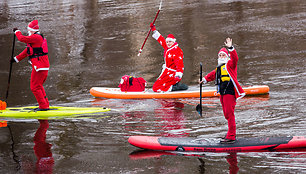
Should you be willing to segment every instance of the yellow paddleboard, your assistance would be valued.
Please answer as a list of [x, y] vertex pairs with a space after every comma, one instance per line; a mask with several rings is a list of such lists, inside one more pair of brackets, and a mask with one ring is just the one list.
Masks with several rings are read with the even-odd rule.
[[55, 106], [51, 106], [49, 111], [34, 111], [34, 109], [38, 107], [36, 106], [29, 106], [25, 107], [10, 107], [5, 109], [7, 110], [0, 110], [0, 117], [11, 118], [18, 118], [39, 119], [47, 119], [51, 117], [56, 117], [56, 118], [60, 117], [75, 116], [89, 114], [104, 112], [110, 111], [110, 109], [101, 107], [73, 107]]

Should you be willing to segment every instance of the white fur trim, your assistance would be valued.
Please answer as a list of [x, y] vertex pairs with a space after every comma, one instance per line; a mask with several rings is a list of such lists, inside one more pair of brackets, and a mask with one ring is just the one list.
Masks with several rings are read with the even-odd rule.
[[121, 77], [120, 84], [123, 84], [124, 82], [124, 81]]
[[19, 60], [15, 57], [14, 58], [14, 59], [18, 64]]
[[177, 72], [176, 71], [176, 70], [171, 68], [165, 67], [167, 69], [171, 71]]
[[229, 58], [229, 56], [226, 52], [222, 51], [221, 50], [218, 54], [218, 58], [220, 54], [223, 53], [228, 56], [226, 57]]
[[171, 92], [173, 87], [173, 85], [169, 86], [171, 87], [165, 92]]
[[35, 65], [34, 67], [36, 71], [36, 72], [44, 70], [49, 70], [49, 68], [38, 68], [37, 70]]
[[153, 33], [152, 37], [157, 40], [159, 39], [157, 38], [159, 38], [161, 34], [160, 34], [156, 29]]
[[169, 41], [176, 42], [176, 39], [170, 38], [166, 38], [166, 42]]
[[27, 28], [28, 30], [33, 31], [39, 31], [39, 29], [35, 29], [28, 27]]
[[231, 52], [235, 50], [235, 49], [233, 45], [231, 49], [229, 48], [227, 49]]
[[239, 99], [244, 97], [245, 95], [245, 93], [240, 93], [238, 89], [237, 85], [231, 76], [227, 69], [226, 65], [225, 64], [225, 68], [228, 74], [229, 75], [232, 82], [236, 90], [236, 92], [237, 92], [239, 97], [235, 100], [237, 101]]
[[243, 93], [242, 92], [241, 96], [236, 99], [237, 100], [241, 99], [242, 98], [247, 94]]
[[20, 30], [16, 30], [14, 33], [16, 34], [18, 32], [22, 32]]

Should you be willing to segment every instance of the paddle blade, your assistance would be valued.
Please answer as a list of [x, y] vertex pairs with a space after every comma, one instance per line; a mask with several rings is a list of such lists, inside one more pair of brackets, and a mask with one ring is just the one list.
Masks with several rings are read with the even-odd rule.
[[201, 117], [202, 115], [202, 108], [200, 104], [199, 103], [196, 107], [196, 111], [200, 114]]

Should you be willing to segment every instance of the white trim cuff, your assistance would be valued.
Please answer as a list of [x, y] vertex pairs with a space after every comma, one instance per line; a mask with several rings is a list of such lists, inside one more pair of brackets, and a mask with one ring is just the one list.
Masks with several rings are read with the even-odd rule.
[[18, 64], [19, 61], [16, 57], [15, 55], [14, 59]]
[[157, 38], [159, 38], [161, 34], [160, 34], [156, 29], [153, 33], [152, 37], [157, 40], [159, 39]]
[[227, 49], [230, 51], [231, 52], [235, 50], [234, 46], [231, 47]]

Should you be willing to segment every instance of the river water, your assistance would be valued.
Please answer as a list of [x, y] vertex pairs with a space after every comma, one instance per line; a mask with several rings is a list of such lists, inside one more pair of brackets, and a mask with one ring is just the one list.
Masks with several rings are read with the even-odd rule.
[[[38, 19], [41, 31], [48, 40], [51, 67], [45, 86], [51, 104], [55, 105], [88, 107], [97, 106], [112, 108], [112, 111], [99, 115], [43, 121], [24, 119], [12, 119], [0, 118], [8, 121], [8, 127], [0, 127], [0, 173], [38, 173], [42, 171], [50, 173], [210, 173], [306, 173], [306, 152], [222, 153], [175, 154], [147, 151], [142, 151], [126, 142], [130, 135], [184, 136], [206, 138], [223, 136], [227, 130], [227, 123], [223, 116], [219, 98], [204, 98], [203, 118], [199, 116], [194, 107], [200, 99], [151, 99], [135, 100], [101, 99], [92, 97], [89, 93], [89, 89], [94, 86], [115, 87], [119, 84], [120, 78], [125, 74], [143, 77], [151, 88], [161, 70], [163, 50], [153, 38], [149, 37], [142, 53], [138, 58], [137, 54], [149, 29], [149, 25], [158, 10], [159, 1], [129, 0], [131, 1], [89, 0], [38, 1], [32, 0], [1, 0], [0, 5], [0, 99], [5, 100], [13, 37], [12, 28], [17, 27], [25, 34], [27, 23], [34, 19]], [[306, 48], [306, 2], [302, 0], [252, 0], [248, 1], [238, 0], [168, 0], [163, 2], [161, 11], [156, 22], [157, 29], [165, 36], [170, 33], [174, 34], [184, 53], [185, 73], [182, 81], [190, 86], [197, 86], [199, 63], [203, 63], [203, 72], [207, 73], [215, 68], [217, 53], [227, 36], [232, 38], [239, 56], [238, 73], [239, 82], [243, 85], [269, 85], [270, 91], [269, 95], [246, 97], [238, 101], [236, 109], [237, 136], [242, 137], [277, 136], [305, 136], [306, 130], [305, 112], [306, 80], [305, 64]], [[26, 60], [13, 65], [13, 72], [7, 101], [9, 106], [18, 106], [35, 105], [36, 101], [30, 90], [29, 80], [31, 69]], [[17, 40], [15, 48], [15, 56], [24, 49], [25, 45]]]

